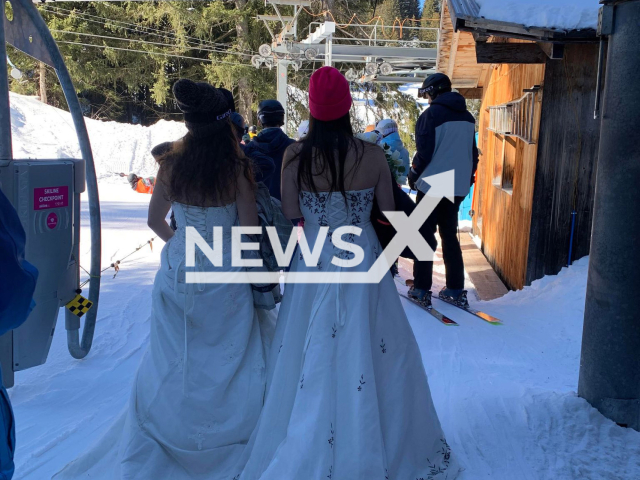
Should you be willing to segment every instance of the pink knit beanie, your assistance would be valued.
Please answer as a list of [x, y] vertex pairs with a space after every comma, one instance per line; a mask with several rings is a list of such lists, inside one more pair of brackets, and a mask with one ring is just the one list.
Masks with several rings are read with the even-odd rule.
[[332, 67], [326, 66], [315, 71], [310, 78], [309, 89], [309, 106], [311, 115], [315, 118], [322, 121], [330, 121], [335, 120], [347, 114], [352, 104], [352, 100], [348, 82], [344, 76], [336, 69]]

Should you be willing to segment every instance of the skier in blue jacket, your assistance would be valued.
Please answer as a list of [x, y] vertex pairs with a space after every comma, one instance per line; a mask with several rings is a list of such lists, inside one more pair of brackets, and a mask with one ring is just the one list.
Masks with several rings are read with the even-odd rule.
[[376, 126], [375, 131], [381, 135], [378, 143], [382, 148], [386, 144], [390, 147], [391, 152], [398, 151], [404, 170], [401, 176], [406, 177], [410, 169], [410, 155], [408, 150], [404, 146], [399, 134], [397, 123], [392, 119], [382, 119]]
[[[24, 260], [25, 233], [15, 210], [0, 188], [0, 273], [0, 336], [21, 325], [26, 319], [34, 305], [33, 296], [38, 275], [37, 269], [32, 265]], [[14, 471], [13, 454], [15, 450], [15, 429], [13, 413], [7, 392], [0, 382], [0, 480], [8, 480], [12, 478]], [[0, 370], [0, 380], [3, 374]]]

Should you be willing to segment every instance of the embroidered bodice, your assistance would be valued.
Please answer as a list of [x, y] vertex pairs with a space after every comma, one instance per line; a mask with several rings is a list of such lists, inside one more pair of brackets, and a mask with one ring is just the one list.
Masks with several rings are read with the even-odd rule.
[[350, 225], [362, 227], [369, 225], [374, 196], [374, 187], [361, 190], [351, 190], [346, 192], [346, 198], [339, 192], [321, 192], [315, 193], [304, 191], [300, 192], [300, 207], [305, 219], [305, 226], [314, 224], [320, 226], [329, 226], [330, 232], [341, 226]]

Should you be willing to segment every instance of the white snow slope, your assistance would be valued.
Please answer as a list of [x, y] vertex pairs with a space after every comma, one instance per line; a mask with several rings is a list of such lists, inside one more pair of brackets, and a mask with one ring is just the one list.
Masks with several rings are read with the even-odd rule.
[[599, 0], [476, 0], [480, 7], [480, 16], [488, 19], [516, 23], [528, 26], [544, 27], [571, 30], [585, 29], [589, 28], [596, 29], [599, 6]]
[[[512, 292], [497, 301], [474, 303], [480, 308], [504, 320], [504, 326], [493, 326], [446, 305], [440, 309], [460, 322], [460, 327], [445, 327], [410, 302], [404, 305], [423, 355], [436, 407], [453, 450], [465, 467], [460, 480], [611, 480], [640, 478], [640, 433], [614, 425], [576, 395], [588, 259], [582, 259], [556, 276], [546, 277], [520, 292]], [[16, 385], [10, 392], [17, 420], [16, 480], [45, 480], [84, 451], [102, 435], [127, 402], [134, 373], [148, 341], [151, 284], [158, 266], [162, 242], [156, 241], [153, 251], [146, 247], [125, 261], [115, 279], [108, 272], [103, 276], [97, 328], [92, 351], [85, 360], [75, 360], [67, 353], [63, 318], [61, 314], [47, 364], [16, 374]], [[154, 235], [146, 226], [146, 213], [149, 196], [133, 193], [122, 178], [117, 185], [103, 177], [100, 186], [103, 221], [103, 263], [121, 258]], [[46, 157], [76, 150], [69, 116], [28, 98], [12, 95], [14, 119], [21, 115], [22, 124], [14, 127], [14, 147], [16, 152], [46, 153]], [[110, 162], [117, 141], [118, 156], [134, 165], [149, 166], [148, 147], [159, 141], [179, 137], [181, 129], [164, 123], [150, 129], [89, 121], [97, 160]], [[88, 243], [84, 243], [82, 260], [88, 268]], [[82, 239], [89, 238], [86, 220]], [[59, 140], [60, 145], [35, 146]]]
[[[121, 179], [114, 174], [134, 172], [139, 175], [153, 175], [157, 170], [156, 162], [150, 154], [151, 148], [163, 142], [177, 140], [187, 132], [182, 122], [160, 121], [151, 128], [142, 126], [85, 119], [92, 146], [97, 175], [100, 181], [121, 183]], [[53, 108], [48, 108], [33, 97], [22, 96], [10, 93], [14, 158], [81, 158], [79, 146], [71, 117], [67, 112]]]

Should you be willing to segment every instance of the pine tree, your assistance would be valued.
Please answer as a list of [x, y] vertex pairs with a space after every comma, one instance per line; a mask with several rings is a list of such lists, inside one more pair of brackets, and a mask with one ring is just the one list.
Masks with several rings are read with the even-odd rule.
[[[258, 101], [276, 96], [276, 71], [264, 68], [256, 69], [249, 64], [261, 44], [271, 43], [272, 38], [262, 21], [255, 19], [259, 13], [273, 13], [273, 8], [264, 4], [262, 0], [235, 0], [231, 2], [218, 0], [209, 2], [101, 2], [47, 3], [38, 5], [41, 14], [51, 29], [70, 72], [85, 114], [94, 118], [150, 124], [161, 118], [180, 119], [179, 113], [173, 101], [171, 87], [178, 78], [206, 81], [234, 92], [237, 107], [249, 123], [254, 124]], [[40, 63], [9, 46], [8, 53], [11, 60], [24, 74], [21, 80], [10, 79], [11, 91], [38, 96], [40, 89]], [[299, 96], [307, 94], [309, 74], [323, 62], [305, 62], [299, 72], [289, 68], [290, 97], [289, 110], [291, 118], [299, 120], [308, 118], [308, 109]], [[331, 13], [338, 23], [367, 23], [374, 15], [374, 4], [369, 0], [331, 0]], [[415, 0], [380, 0], [375, 11], [384, 18], [385, 32], [398, 38], [399, 29], [389, 29], [398, 18], [412, 18], [418, 15]], [[385, 87], [375, 84], [371, 97], [379, 99], [373, 110], [382, 116], [389, 101], [401, 111], [411, 111], [413, 101], [398, 94], [395, 86]], [[66, 103], [54, 71], [46, 65], [44, 79], [48, 104], [66, 109]], [[298, 30], [300, 39], [306, 37], [310, 23], [321, 20], [323, 8], [319, 1], [299, 16]], [[362, 64], [337, 64], [341, 71], [362, 69]], [[372, 33], [365, 27], [356, 27], [351, 31], [360, 37]], [[292, 15], [292, 7], [281, 7], [282, 15]], [[349, 31], [339, 29], [335, 36], [349, 36]], [[278, 33], [281, 26], [274, 22], [271, 27]], [[402, 122], [412, 121], [403, 114]], [[354, 83], [353, 89], [362, 88]]]
[[438, 36], [436, 29], [439, 27], [441, 6], [442, 0], [425, 0], [422, 11], [421, 18], [421, 26], [425, 28], [430, 28], [435, 30], [421, 31], [420, 39], [425, 42], [434, 42], [434, 44], [429, 46], [435, 46]]
[[381, 18], [385, 28], [384, 35], [388, 38], [399, 38], [399, 30], [392, 28], [396, 25], [397, 21], [401, 16], [400, 0], [385, 0], [378, 8], [378, 14]]
[[398, 0], [399, 8], [400, 12], [399, 19], [416, 19], [420, 17], [420, 12], [418, 2], [417, 0]]

